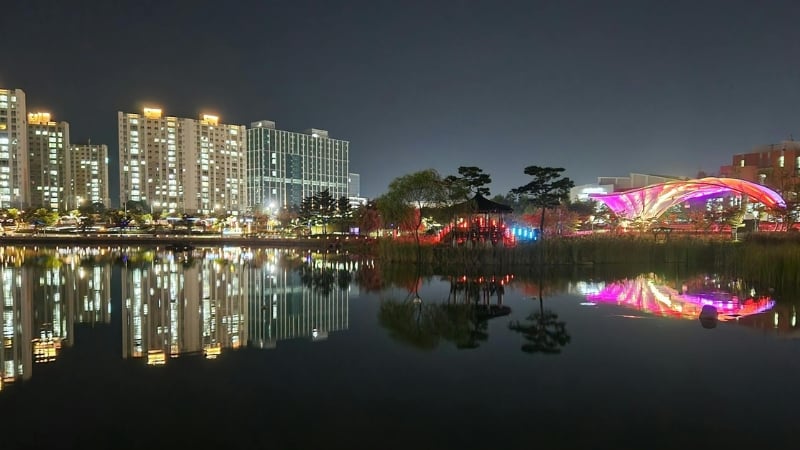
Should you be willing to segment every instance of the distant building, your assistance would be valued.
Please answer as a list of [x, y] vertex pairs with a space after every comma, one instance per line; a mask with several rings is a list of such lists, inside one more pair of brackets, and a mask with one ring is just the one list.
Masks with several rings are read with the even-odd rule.
[[348, 197], [360, 197], [360, 175], [355, 173], [348, 173]]
[[590, 194], [605, 193], [609, 193], [614, 192], [614, 186], [612, 185], [587, 184], [576, 186], [570, 189], [570, 202], [584, 202], [590, 200], [589, 196]]
[[69, 157], [72, 193], [78, 207], [84, 202], [91, 204], [101, 203], [107, 207], [110, 206], [108, 179], [108, 147], [104, 144], [88, 144], [72, 144], [70, 148]]
[[356, 173], [348, 173], [348, 197], [351, 208], [357, 208], [366, 204], [368, 200], [360, 195], [360, 175]]
[[246, 185], [245, 126], [221, 124], [217, 116], [205, 114], [198, 119], [163, 116], [160, 108], [145, 108], [142, 114], [118, 112], [120, 191], [123, 205], [128, 201], [144, 202], [152, 209], [169, 213], [209, 214], [224, 213], [237, 214], [247, 203]]
[[52, 121], [49, 112], [28, 113], [28, 161], [30, 173], [30, 179], [29, 183], [31, 194], [30, 205], [36, 207], [43, 207], [55, 211], [64, 211], [78, 206], [72, 193], [70, 167], [68, 151], [69, 147], [69, 123]]
[[[724, 177], [737, 178], [765, 185], [784, 195], [788, 201], [792, 197], [796, 197], [796, 193], [800, 190], [800, 147], [800, 141], [784, 141], [777, 144], [772, 144], [756, 147], [750, 153], [737, 154], [732, 157], [732, 165], [720, 167], [720, 175]], [[793, 195], [786, 196], [787, 192]]]
[[327, 189], [333, 198], [347, 197], [350, 189], [349, 166], [349, 141], [330, 138], [326, 130], [310, 129], [301, 133], [277, 130], [273, 121], [262, 120], [257, 122], [253, 122], [247, 130], [248, 198], [248, 209], [254, 212], [275, 210], [285, 207], [299, 206], [305, 198]]
[[669, 176], [634, 173], [630, 173], [627, 177], [598, 177], [597, 186], [613, 186], [613, 192], [620, 192], [624, 191], [672, 181], [684, 181], [688, 178]]
[[0, 208], [17, 207], [23, 207], [28, 205], [30, 201], [30, 175], [28, 163], [26, 100], [25, 93], [20, 89], [0, 89]]

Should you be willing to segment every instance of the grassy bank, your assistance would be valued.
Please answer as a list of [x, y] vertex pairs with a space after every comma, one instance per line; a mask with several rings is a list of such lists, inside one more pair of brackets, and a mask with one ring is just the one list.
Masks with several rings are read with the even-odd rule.
[[737, 243], [729, 240], [674, 236], [665, 242], [657, 242], [650, 236], [635, 235], [619, 236], [592, 236], [577, 238], [553, 238], [540, 243], [518, 245], [512, 248], [494, 247], [456, 247], [436, 245], [424, 245], [418, 250], [416, 243], [390, 240], [379, 241], [376, 253], [381, 260], [387, 263], [419, 263], [424, 269], [444, 273], [486, 268], [525, 271], [542, 267], [573, 266], [610, 266], [615, 265], [640, 266], [644, 269], [666, 265], [677, 265], [685, 268], [715, 271], [761, 281], [771, 286], [800, 290], [800, 233], [752, 234]]

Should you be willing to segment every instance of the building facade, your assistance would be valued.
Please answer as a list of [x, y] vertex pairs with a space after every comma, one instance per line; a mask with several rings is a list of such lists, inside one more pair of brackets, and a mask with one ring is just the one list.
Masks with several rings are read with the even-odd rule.
[[205, 114], [198, 119], [163, 116], [161, 109], [145, 108], [142, 114], [118, 112], [120, 190], [122, 206], [132, 201], [148, 206], [151, 210], [166, 213], [210, 214], [221, 213], [237, 214], [248, 203], [245, 181], [247, 159], [245, 153], [245, 126], [221, 124], [217, 116]]
[[347, 197], [349, 192], [349, 141], [330, 138], [327, 131], [316, 129], [305, 130], [303, 133], [277, 130], [274, 122], [266, 120], [251, 123], [247, 131], [247, 163], [248, 167], [247, 186], [249, 203], [247, 209], [252, 212], [273, 212], [281, 208], [299, 206], [304, 198], [327, 189], [333, 198]]
[[618, 192], [650, 186], [650, 185], [664, 183], [672, 181], [684, 181], [688, 178], [670, 176], [634, 173], [630, 173], [627, 177], [598, 177], [597, 186], [602, 186], [608, 193], [609, 187], [613, 187], [610, 192]]
[[348, 173], [348, 197], [351, 208], [355, 209], [364, 205], [367, 203], [367, 199], [360, 196], [360, 174], [354, 173]]
[[52, 121], [49, 113], [44, 112], [28, 113], [27, 135], [30, 177], [29, 185], [31, 194], [29, 204], [34, 207], [42, 207], [55, 211], [65, 211], [77, 206], [72, 191], [69, 156], [69, 123]]
[[106, 206], [110, 206], [108, 178], [108, 147], [104, 144], [74, 144], [70, 146], [69, 158], [72, 194], [74, 198], [67, 201], [74, 201], [77, 208], [85, 203], [91, 204], [100, 203]]
[[30, 175], [28, 163], [27, 142], [27, 117], [25, 92], [20, 89], [0, 89], [0, 208], [19, 207], [27, 206], [30, 201]]
[[757, 147], [748, 153], [737, 154], [732, 157], [732, 165], [720, 167], [720, 176], [741, 179], [765, 185], [779, 192], [788, 200], [795, 200], [800, 189], [800, 141], [784, 141], [777, 144], [766, 145]]

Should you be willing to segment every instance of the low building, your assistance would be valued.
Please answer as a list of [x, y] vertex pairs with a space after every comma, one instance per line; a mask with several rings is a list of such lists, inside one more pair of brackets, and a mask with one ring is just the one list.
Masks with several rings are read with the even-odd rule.
[[800, 189], [800, 141], [789, 140], [778, 143], [756, 147], [751, 152], [733, 155], [731, 165], [721, 166], [720, 171], [720, 176], [740, 179], [764, 185], [776, 190], [789, 200], [797, 197], [797, 193]]

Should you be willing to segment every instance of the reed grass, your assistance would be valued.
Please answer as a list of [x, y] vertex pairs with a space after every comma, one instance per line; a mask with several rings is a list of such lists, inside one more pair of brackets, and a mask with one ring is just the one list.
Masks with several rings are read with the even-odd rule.
[[647, 268], [668, 265], [718, 272], [760, 281], [776, 288], [800, 291], [800, 233], [750, 234], [740, 241], [691, 236], [673, 236], [664, 242], [658, 242], [649, 235], [601, 236], [590, 236], [575, 238], [553, 238], [529, 244], [520, 244], [513, 247], [454, 246], [423, 244], [419, 249], [415, 243], [392, 240], [382, 240], [377, 243], [376, 254], [382, 261], [389, 263], [418, 264], [426, 271], [437, 273], [448, 273], [476, 269], [527, 271], [536, 268], [559, 266], [597, 266], [617, 265]]

